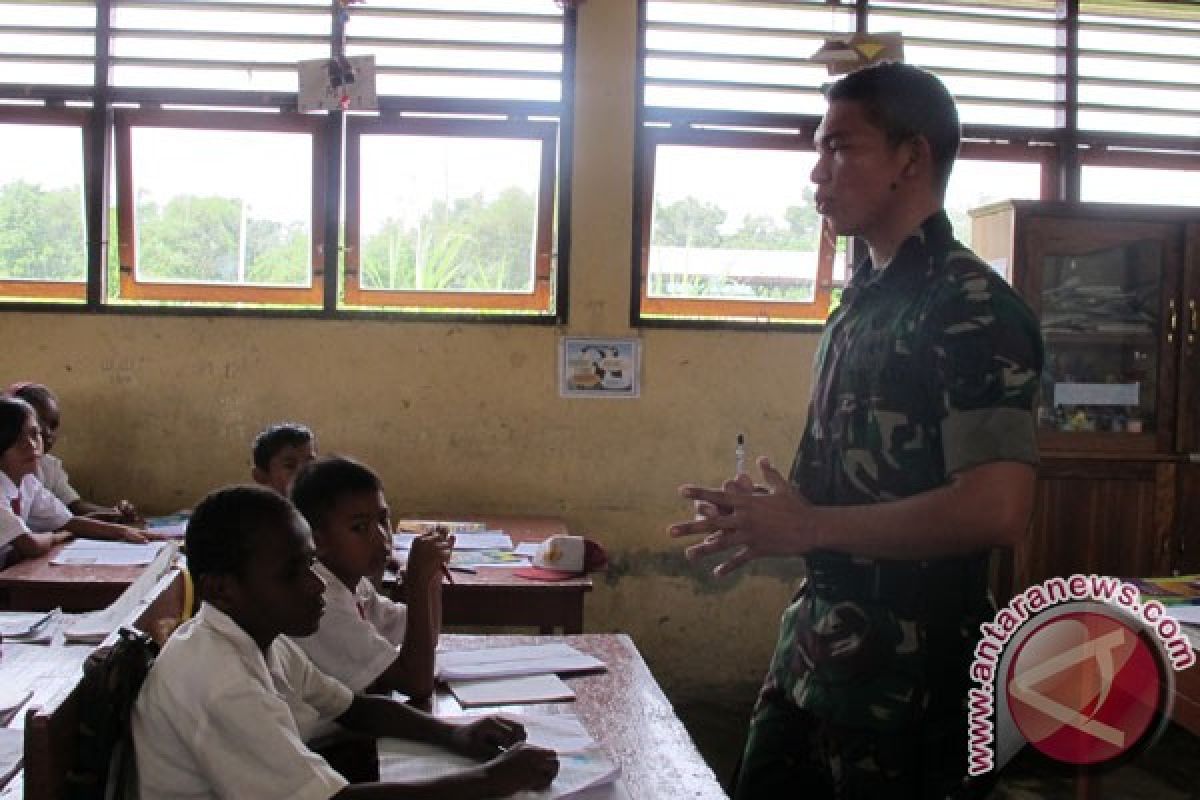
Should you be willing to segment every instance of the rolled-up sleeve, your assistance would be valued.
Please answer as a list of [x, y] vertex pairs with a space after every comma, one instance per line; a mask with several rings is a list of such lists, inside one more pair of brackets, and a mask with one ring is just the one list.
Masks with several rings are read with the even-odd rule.
[[1038, 460], [1034, 411], [1043, 359], [1043, 346], [1037, 322], [1025, 303], [997, 278], [974, 270], [951, 271], [933, 316], [932, 356], [941, 394], [941, 430], [945, 470], [948, 475], [985, 463], [1008, 461], [1036, 464]]

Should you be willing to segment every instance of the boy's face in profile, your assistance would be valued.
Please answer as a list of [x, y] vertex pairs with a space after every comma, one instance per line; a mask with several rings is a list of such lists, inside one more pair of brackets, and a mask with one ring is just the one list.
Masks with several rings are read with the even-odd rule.
[[337, 497], [332, 508], [325, 516], [320, 529], [316, 533], [318, 555], [325, 566], [353, 591], [362, 577], [382, 574], [391, 554], [390, 511], [382, 491], [370, 490], [344, 493]]
[[265, 471], [257, 467], [253, 468], [253, 476], [256, 483], [269, 486], [285, 497], [289, 496], [292, 484], [298, 471], [304, 466], [316, 458], [316, 448], [311, 440], [302, 444], [284, 446], [272, 456]]
[[251, 551], [239, 575], [227, 576], [229, 582], [225, 597], [226, 612], [260, 644], [269, 643], [276, 635], [304, 636], [316, 633], [325, 605], [324, 597], [325, 583], [313, 569], [316, 554], [308, 525], [298, 512], [292, 511], [286, 518], [266, 525], [255, 535]]
[[46, 397], [30, 403], [36, 412], [41, 430], [43, 445], [43, 452], [49, 453], [56, 442], [61, 422], [61, 414], [56, 400], [51, 397]]

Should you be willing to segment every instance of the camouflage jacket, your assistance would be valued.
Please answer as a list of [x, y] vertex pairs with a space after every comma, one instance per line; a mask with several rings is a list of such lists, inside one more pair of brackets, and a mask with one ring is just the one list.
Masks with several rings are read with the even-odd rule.
[[[903, 498], [943, 486], [955, 471], [994, 461], [1037, 462], [1033, 409], [1042, 363], [1042, 343], [1036, 317], [1005, 281], [955, 239], [945, 213], [931, 217], [905, 241], [887, 269], [875, 272], [868, 260], [859, 265], [826, 327], [816, 355], [814, 387], [805, 431], [789, 478], [805, 496], [818, 505], [868, 504]], [[991, 605], [982, 579], [978, 591], [932, 623], [866, 598], [840, 598], [836, 603], [803, 591], [786, 611], [764, 695], [794, 703], [836, 723], [887, 730], [907, 724], [927, 700], [928, 689], [940, 682], [966, 685], [970, 651]], [[810, 568], [819, 564], [834, 570], [866, 563], [842, 554], [819, 552], [806, 557]], [[982, 567], [986, 552], [972, 558]]]

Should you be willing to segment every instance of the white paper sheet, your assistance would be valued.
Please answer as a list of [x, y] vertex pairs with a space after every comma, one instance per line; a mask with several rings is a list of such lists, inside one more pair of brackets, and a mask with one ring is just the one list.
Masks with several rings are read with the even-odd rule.
[[454, 549], [459, 550], [513, 550], [513, 541], [504, 531], [496, 530], [478, 532], [464, 532], [455, 534], [455, 540]]
[[551, 673], [563, 673], [606, 669], [603, 662], [564, 643], [492, 648], [468, 651], [438, 652], [436, 673], [439, 679], [446, 681], [451, 680], [494, 678]]
[[1200, 605], [1182, 604], [1177, 605], [1169, 605], [1164, 607], [1168, 615], [1185, 624], [1193, 626], [1200, 626]]
[[80, 539], [72, 542], [57, 553], [50, 561], [51, 565], [141, 566], [151, 564], [167, 542], [148, 542], [142, 544], [102, 540]]
[[[550, 788], [541, 792], [525, 791], [511, 796], [522, 800], [612, 800], [629, 796], [616, 783], [619, 776], [619, 766], [599, 747], [587, 737], [577, 720], [569, 715], [506, 714], [501, 716], [518, 721], [526, 728], [527, 740], [532, 744], [553, 749], [559, 754], [560, 771]], [[479, 763], [428, 744], [395, 739], [381, 739], [379, 743], [380, 775], [382, 781], [412, 781], [447, 775], [476, 766]], [[563, 730], [576, 729], [569, 739], [563, 740]]]
[[509, 705], [563, 701], [575, 699], [575, 692], [555, 674], [534, 675], [476, 680], [456, 680], [448, 683], [450, 689], [463, 707]]

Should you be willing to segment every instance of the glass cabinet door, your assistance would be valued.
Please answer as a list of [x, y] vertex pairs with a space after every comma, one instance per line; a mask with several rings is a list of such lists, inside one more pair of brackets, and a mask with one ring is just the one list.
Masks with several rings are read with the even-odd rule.
[[1075, 448], [1170, 449], [1174, 416], [1174, 388], [1168, 384], [1174, 371], [1164, 337], [1164, 312], [1178, 288], [1178, 242], [1172, 226], [1102, 220], [1034, 219], [1030, 223], [1028, 262], [1036, 276], [1033, 294], [1026, 294], [1038, 308], [1046, 349], [1037, 419], [1043, 443]]

